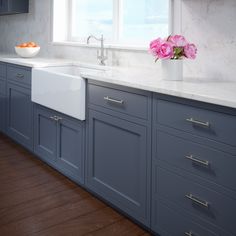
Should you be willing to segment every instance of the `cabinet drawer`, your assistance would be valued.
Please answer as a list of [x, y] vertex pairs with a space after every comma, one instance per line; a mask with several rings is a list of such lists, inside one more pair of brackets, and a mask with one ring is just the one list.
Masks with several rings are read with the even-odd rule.
[[28, 69], [22, 67], [8, 66], [7, 69], [7, 76], [8, 80], [16, 82], [19, 84], [23, 84], [29, 86], [31, 85], [31, 73], [30, 69], [26, 68]]
[[236, 157], [212, 148], [192, 142], [181, 137], [178, 137], [162, 131], [157, 129], [156, 137], [157, 135], [156, 154], [156, 158], [169, 164], [180, 168], [188, 171], [210, 181], [215, 182], [215, 183], [231, 189], [231, 190], [236, 191], [236, 181], [232, 181], [232, 177], [235, 176]]
[[[205, 225], [203, 226], [197, 223], [195, 217], [192, 217], [183, 213], [183, 211], [179, 212], [173, 209], [166, 205], [161, 203], [159, 199], [154, 201], [153, 216], [152, 229], [163, 236], [174, 236], [172, 235], [181, 236], [213, 236], [220, 235], [217, 233], [212, 231], [212, 226]], [[216, 230], [217, 232], [217, 229], [213, 229]]]
[[234, 146], [236, 146], [236, 117], [229, 115], [203, 109], [197, 108], [190, 106], [161, 100], [157, 100], [157, 118], [156, 122], [160, 124], [197, 135], [218, 141]]
[[5, 95], [6, 93], [6, 82], [0, 79], [0, 94]]
[[4, 80], [6, 76], [6, 65], [2, 63], [0, 63], [0, 78], [1, 76]]
[[137, 94], [124, 91], [110, 88], [96, 85], [92, 84], [88, 84], [88, 95], [89, 103], [96, 105], [116, 111], [120, 112], [137, 117], [143, 119], [148, 119], [148, 97], [144, 95]]
[[236, 201], [224, 195], [212, 190], [206, 188], [194, 182], [188, 180], [188, 176], [182, 176], [178, 175], [166, 170], [156, 166], [155, 175], [158, 177], [155, 181], [156, 185], [154, 187], [156, 194], [180, 207], [184, 208], [193, 214], [205, 220], [223, 228], [228, 231], [235, 235], [236, 233], [235, 216], [236, 218]]

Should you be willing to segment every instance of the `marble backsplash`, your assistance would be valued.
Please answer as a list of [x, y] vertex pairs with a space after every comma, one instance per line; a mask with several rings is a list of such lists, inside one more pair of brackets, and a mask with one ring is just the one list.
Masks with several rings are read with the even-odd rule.
[[[187, 60], [184, 63], [184, 76], [197, 78], [204, 80], [236, 81], [236, 63], [234, 58], [236, 54], [236, 29], [235, 25], [236, 19], [236, 0], [182, 0], [182, 31], [189, 41], [194, 42], [198, 48], [198, 55], [197, 59], [193, 61]], [[14, 47], [17, 43], [30, 40], [38, 42], [41, 46], [40, 56], [45, 57], [51, 57], [68, 58], [92, 63], [96, 63], [96, 49], [92, 48], [67, 46], [52, 45], [51, 40], [51, 5], [50, 0], [30, 0], [30, 14], [25, 14], [4, 16], [0, 16], [0, 52], [7, 53], [14, 53]], [[150, 68], [154, 71], [160, 69], [160, 62], [154, 63], [154, 58], [145, 51], [114, 50], [109, 50], [109, 65], [134, 66]]]

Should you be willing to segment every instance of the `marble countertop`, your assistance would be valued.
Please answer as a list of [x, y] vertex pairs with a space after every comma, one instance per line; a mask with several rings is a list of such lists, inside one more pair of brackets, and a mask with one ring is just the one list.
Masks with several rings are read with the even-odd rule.
[[[88, 79], [120, 85], [140, 89], [158, 93], [180, 97], [209, 103], [234, 108], [236, 108], [236, 82], [218, 81], [195, 78], [186, 78], [182, 81], [166, 81], [161, 78], [161, 71], [146, 68], [128, 67], [130, 68], [120, 67], [110, 67], [109, 70], [102, 71], [96, 70], [88, 70], [82, 71], [81, 76]], [[19, 57], [0, 54], [0, 61], [34, 68], [52, 66], [75, 65], [85, 65], [82, 62], [62, 59], [34, 58], [30, 59], [19, 58]]]
[[100, 72], [99, 71], [83, 72], [81, 73], [84, 78], [105, 82], [116, 84], [148, 91], [190, 99], [233, 108], [236, 108], [236, 82], [210, 81], [202, 80], [195, 78], [186, 78], [182, 81], [167, 81], [162, 79], [160, 72], [153, 73], [153, 71], [147, 69], [133, 68], [115, 68], [110, 71]]
[[71, 60], [64, 59], [50, 58], [42, 58], [38, 57], [32, 58], [23, 58], [16, 55], [14, 55], [0, 54], [0, 60], [1, 62], [12, 63], [17, 65], [29, 67], [33, 68], [42, 67], [55, 66], [66, 65], [70, 65], [74, 62]]

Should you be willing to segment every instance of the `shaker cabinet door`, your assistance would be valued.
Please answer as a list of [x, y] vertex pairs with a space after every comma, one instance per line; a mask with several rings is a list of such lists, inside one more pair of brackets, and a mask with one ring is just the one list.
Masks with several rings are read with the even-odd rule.
[[58, 165], [63, 172], [81, 183], [84, 183], [84, 128], [82, 123], [78, 121], [73, 120], [72, 118], [70, 119], [65, 116], [61, 116], [63, 117], [59, 117], [58, 126], [57, 144], [58, 149], [57, 154], [57, 159]]
[[37, 105], [35, 106], [34, 115], [34, 149], [35, 153], [41, 157], [41, 158], [50, 163], [54, 163], [56, 160], [56, 145], [57, 127], [57, 123], [53, 115], [54, 115], [52, 111], [46, 108]]
[[16, 85], [14, 84], [8, 83], [7, 88], [7, 132], [9, 136], [27, 148], [31, 150], [32, 150], [33, 139], [32, 138], [33, 132], [32, 121], [33, 113], [32, 115], [33, 109], [33, 104], [31, 101], [30, 90]]
[[149, 202], [149, 177], [150, 171], [148, 171], [149, 156], [147, 149], [147, 127], [127, 121], [98, 112], [91, 110], [89, 112], [89, 135], [88, 158], [88, 165], [87, 184], [89, 188], [119, 208], [144, 224], [149, 225], [149, 214], [148, 210]]

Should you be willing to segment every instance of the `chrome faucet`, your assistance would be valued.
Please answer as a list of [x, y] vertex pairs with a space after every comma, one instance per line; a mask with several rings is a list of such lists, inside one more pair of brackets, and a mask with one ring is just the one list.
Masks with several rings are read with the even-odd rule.
[[87, 39], [87, 44], [89, 44], [90, 39], [93, 38], [96, 40], [101, 42], [100, 52], [100, 54], [98, 49], [97, 54], [97, 59], [101, 62], [98, 64], [105, 66], [105, 60], [107, 60], [107, 57], [108, 59], [106, 52], [105, 54], [104, 43], [104, 38], [102, 34], [101, 37], [102, 38], [98, 38], [92, 35], [90, 35]]

